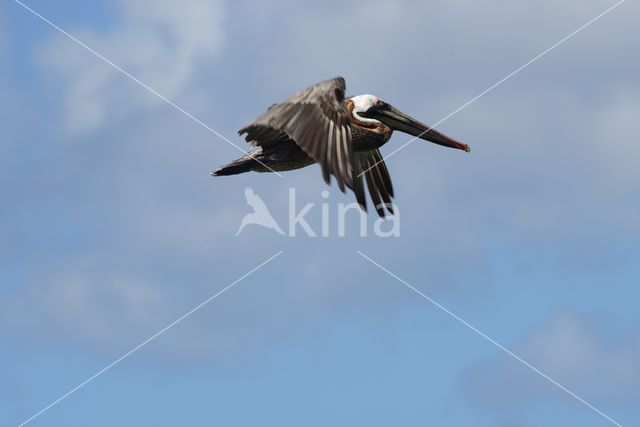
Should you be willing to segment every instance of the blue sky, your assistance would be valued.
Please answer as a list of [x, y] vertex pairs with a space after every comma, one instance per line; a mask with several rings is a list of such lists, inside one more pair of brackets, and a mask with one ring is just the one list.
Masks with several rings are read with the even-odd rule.
[[[30, 423], [43, 426], [118, 425], [436, 425], [461, 426], [614, 425], [361, 257], [361, 251], [625, 426], [640, 424], [640, 315], [637, 311], [640, 244], [639, 136], [640, 94], [636, 3], [628, 1], [437, 127], [473, 147], [470, 155], [416, 141], [386, 161], [395, 184], [401, 229], [400, 237], [287, 237], [253, 226], [234, 236], [247, 209], [243, 190], [251, 185], [281, 224], [286, 224], [288, 190], [294, 187], [300, 204], [328, 202], [331, 212], [353, 198], [325, 185], [317, 165], [278, 176], [259, 173], [212, 179], [208, 171], [238, 156], [237, 150], [11, 1], [0, 4], [0, 163], [0, 198], [0, 425], [17, 425], [281, 249], [283, 254]], [[273, 2], [222, 1], [50, 2], [32, 0], [27, 4], [240, 146], [244, 144], [235, 132], [273, 103], [319, 80], [344, 75], [349, 94], [373, 93], [427, 123], [433, 124], [615, 3], [610, 1], [558, 2], [451, 1]], [[410, 138], [399, 133], [381, 150], [387, 155]], [[319, 229], [319, 206], [308, 219]]]

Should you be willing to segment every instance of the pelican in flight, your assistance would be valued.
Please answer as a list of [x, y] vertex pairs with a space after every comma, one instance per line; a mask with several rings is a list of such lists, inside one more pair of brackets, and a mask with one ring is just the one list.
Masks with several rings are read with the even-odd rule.
[[345, 98], [346, 82], [341, 76], [319, 83], [293, 95], [282, 102], [273, 105], [254, 121], [239, 131], [239, 135], [246, 135], [245, 139], [254, 149], [238, 159], [213, 171], [212, 176], [232, 175], [251, 171], [260, 172], [279, 172], [297, 169], [319, 162], [325, 182], [329, 185], [333, 174], [341, 191], [351, 188], [359, 204], [366, 212], [366, 203], [363, 180], [363, 175], [366, 180], [370, 196], [378, 215], [385, 217], [385, 208], [392, 215], [392, 200], [394, 193], [389, 173], [379, 150], [391, 137], [393, 131], [397, 130], [436, 144], [469, 152], [469, 146], [443, 134], [407, 115], [375, 96], [368, 94]]

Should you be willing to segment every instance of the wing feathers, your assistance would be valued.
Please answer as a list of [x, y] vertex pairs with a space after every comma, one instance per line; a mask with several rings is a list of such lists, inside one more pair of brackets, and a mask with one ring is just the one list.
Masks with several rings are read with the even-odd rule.
[[390, 176], [379, 150], [378, 149], [369, 151], [356, 153], [356, 161], [354, 167], [354, 184], [352, 188], [359, 204], [364, 205], [365, 201], [364, 188], [362, 184], [362, 179], [359, 175], [364, 171], [365, 178], [371, 199], [378, 214], [381, 218], [385, 216], [385, 209], [393, 215], [392, 201], [393, 197], [393, 189]]
[[345, 186], [351, 186], [352, 180], [351, 160], [353, 156], [350, 123], [344, 102], [345, 82], [343, 78], [339, 77], [317, 84], [290, 97], [284, 101], [271, 107], [253, 122], [238, 132], [246, 135], [246, 140], [252, 144], [265, 147], [277, 143], [284, 133], [294, 141], [312, 158], [321, 165], [324, 180], [329, 184], [331, 175], [335, 176], [341, 191], [345, 191]]
[[385, 210], [393, 215], [392, 202], [394, 193], [390, 175], [379, 151], [354, 152], [352, 144], [352, 130], [344, 102], [345, 82], [343, 78], [338, 77], [315, 85], [292, 96], [280, 103], [273, 105], [252, 123], [239, 131], [241, 135], [246, 133], [246, 139], [251, 145], [260, 146], [264, 149], [281, 142], [286, 139], [291, 139], [321, 166], [323, 178], [329, 184], [333, 174], [341, 191], [348, 187], [352, 189], [360, 206], [366, 211], [366, 200], [363, 179], [360, 175], [364, 170], [369, 194], [379, 216], [385, 217]]

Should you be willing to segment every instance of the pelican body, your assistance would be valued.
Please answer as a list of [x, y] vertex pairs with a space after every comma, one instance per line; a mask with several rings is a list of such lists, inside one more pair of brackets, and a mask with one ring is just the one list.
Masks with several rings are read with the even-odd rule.
[[260, 172], [279, 172], [297, 169], [316, 163], [320, 164], [325, 182], [330, 185], [331, 176], [335, 177], [341, 191], [348, 187], [353, 191], [360, 206], [366, 211], [366, 201], [362, 177], [366, 179], [371, 199], [379, 215], [384, 216], [386, 210], [392, 214], [393, 189], [390, 177], [379, 148], [388, 142], [394, 129], [443, 146], [469, 151], [469, 146], [445, 135], [405, 114], [373, 95], [368, 94], [345, 98], [346, 85], [343, 78], [337, 77], [310, 87], [271, 107], [253, 122], [239, 131], [240, 136], [246, 134], [245, 140], [256, 148], [240, 158], [213, 171], [212, 176], [232, 175], [251, 171]]

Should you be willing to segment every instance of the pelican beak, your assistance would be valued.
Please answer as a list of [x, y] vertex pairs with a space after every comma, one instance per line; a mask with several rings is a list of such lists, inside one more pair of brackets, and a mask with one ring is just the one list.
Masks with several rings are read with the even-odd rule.
[[432, 128], [418, 121], [385, 102], [381, 102], [380, 104], [372, 106], [365, 112], [360, 114], [366, 117], [379, 120], [394, 130], [400, 131], [430, 142], [447, 147], [458, 149], [470, 152], [470, 147], [467, 145], [443, 134]]

